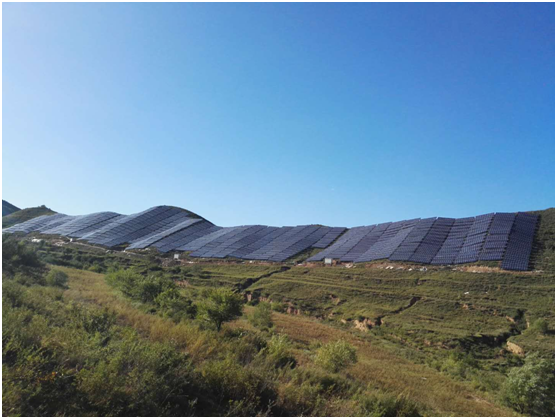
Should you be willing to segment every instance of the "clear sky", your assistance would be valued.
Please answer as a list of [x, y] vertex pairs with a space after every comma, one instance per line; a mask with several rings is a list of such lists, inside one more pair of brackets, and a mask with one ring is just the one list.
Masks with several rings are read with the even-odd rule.
[[2, 197], [20, 208], [44, 204], [63, 214], [81, 214], [109, 210], [131, 214], [162, 203], [187, 208], [222, 226], [246, 224], [290, 225], [316, 223], [349, 227], [418, 217], [439, 216], [462, 217], [490, 212], [542, 209], [555, 205], [555, 37], [554, 4], [3, 4], [3, 140]]

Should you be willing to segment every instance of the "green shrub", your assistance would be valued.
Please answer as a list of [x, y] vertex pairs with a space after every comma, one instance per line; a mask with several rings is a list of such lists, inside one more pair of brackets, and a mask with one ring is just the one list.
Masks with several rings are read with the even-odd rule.
[[133, 297], [136, 299], [145, 303], [151, 303], [155, 302], [155, 299], [166, 290], [175, 288], [174, 282], [170, 279], [163, 276], [155, 275], [142, 276], [138, 282], [137, 280]]
[[144, 303], [154, 303], [158, 296], [167, 290], [171, 290], [177, 288], [173, 280], [160, 274], [156, 274], [142, 275], [137, 273], [130, 269], [109, 272], [105, 277], [108, 284], [120, 290], [123, 294], [132, 299], [140, 301]]
[[12, 281], [3, 281], [2, 286], [2, 299], [3, 303], [12, 307], [20, 307], [23, 301], [23, 296], [24, 290], [22, 286]]
[[315, 358], [315, 363], [328, 371], [334, 372], [338, 372], [357, 362], [356, 348], [344, 340], [337, 340], [339, 341], [329, 343], [324, 345], [318, 349]]
[[292, 366], [296, 366], [296, 361], [291, 352], [291, 343], [287, 336], [282, 334], [278, 334], [280, 335], [275, 335], [268, 341], [267, 346], [265, 353], [268, 359], [273, 363], [275, 367], [280, 368], [288, 365]]
[[271, 304], [264, 302], [260, 302], [254, 309], [248, 317], [248, 321], [255, 327], [263, 330], [272, 328], [273, 325], [272, 320], [272, 313]]
[[225, 288], [214, 289], [206, 290], [203, 295], [204, 298], [198, 303], [198, 317], [202, 320], [214, 326], [219, 332], [223, 323], [238, 318], [242, 313], [243, 301], [243, 297]]
[[261, 353], [266, 348], [267, 342], [262, 335], [258, 332], [243, 331], [242, 335], [230, 341], [230, 347], [235, 356], [235, 360], [242, 365], [247, 365], [253, 362]]
[[192, 375], [191, 365], [185, 356], [166, 344], [142, 342], [134, 332], [129, 332], [125, 339], [109, 347], [108, 356], [93, 367], [83, 368], [78, 374], [78, 390], [84, 394], [98, 416], [157, 416], [192, 414], [190, 399]]
[[403, 395], [395, 396], [380, 393], [378, 394], [359, 396], [360, 412], [359, 416], [380, 417], [416, 417], [420, 416], [420, 406]]
[[533, 322], [532, 326], [531, 327], [532, 331], [543, 334], [547, 334], [549, 330], [549, 325], [547, 320], [542, 318], [540, 318]]
[[123, 270], [112, 271], [108, 273], [105, 277], [106, 282], [110, 285], [118, 289], [125, 295], [131, 298], [135, 298], [136, 290], [137, 283], [141, 280], [141, 276], [130, 269], [125, 270], [121, 269]]
[[553, 360], [544, 359], [535, 353], [527, 355], [523, 366], [511, 369], [501, 391], [503, 403], [512, 408], [523, 415], [542, 416], [555, 416], [555, 366]]
[[55, 287], [59, 287], [63, 288], [67, 286], [68, 279], [68, 275], [64, 272], [57, 269], [51, 269], [47, 276], [46, 277], [46, 281], [47, 285]]
[[445, 361], [441, 365], [440, 370], [446, 373], [455, 377], [466, 378], [469, 373], [473, 370], [477, 368], [477, 362], [471, 354], [462, 353], [464, 352], [453, 351]]
[[89, 271], [97, 273], [101, 273], [103, 270], [103, 269], [98, 263], [94, 263], [93, 265], [88, 268]]
[[13, 276], [16, 270], [23, 268], [40, 268], [44, 266], [40, 261], [35, 251], [23, 241], [18, 242], [12, 237], [7, 234], [3, 234], [2, 239], [2, 256], [3, 272]]
[[197, 311], [196, 307], [191, 300], [182, 296], [176, 288], [168, 288], [157, 296], [154, 301], [163, 315], [166, 317], [170, 317], [175, 320], [178, 321], [185, 318], [194, 318]]
[[228, 404], [230, 408], [226, 415], [241, 416], [253, 416], [266, 415], [269, 407], [276, 402], [276, 391], [272, 383], [264, 379], [249, 368], [239, 364], [231, 357], [229, 356], [222, 360], [209, 361], [203, 366], [202, 375], [210, 391], [219, 402], [223, 404]]

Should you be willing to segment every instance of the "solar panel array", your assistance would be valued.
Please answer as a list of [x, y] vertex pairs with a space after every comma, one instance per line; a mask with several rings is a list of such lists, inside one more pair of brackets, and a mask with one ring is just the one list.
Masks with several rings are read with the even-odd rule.
[[72, 216], [61, 214], [39, 217], [4, 230], [7, 233], [20, 232], [27, 233], [35, 231], [45, 234], [60, 235], [81, 239], [90, 243], [109, 247], [127, 245], [127, 249], [142, 249], [153, 247], [162, 252], [177, 251], [191, 251], [191, 256], [217, 258], [233, 257], [247, 259], [283, 261], [312, 247], [324, 248], [339, 237], [347, 229], [313, 225], [290, 227], [272, 227], [260, 225], [229, 227], [220, 227], [179, 208], [167, 206], [158, 206], [136, 214], [128, 215], [107, 212], [78, 216]]
[[430, 263], [442, 265], [445, 264], [453, 264], [465, 241], [470, 228], [474, 222], [474, 217], [455, 219], [446, 239]]
[[502, 261], [502, 268], [525, 271], [528, 267], [538, 216], [526, 213], [494, 213], [459, 219], [437, 217], [422, 219], [416, 219], [350, 228], [307, 225], [288, 227], [275, 227], [260, 225], [250, 225], [230, 227], [220, 227], [179, 208], [167, 206], [158, 206], [136, 214], [123, 215], [112, 212], [104, 212], [80, 216], [59, 214], [38, 217], [3, 230], [6, 233], [22, 232], [29, 233], [34, 231], [77, 238], [91, 243], [110, 247], [124, 245], [129, 249], [157, 248], [160, 252], [179, 251], [189, 251], [191, 256], [206, 258], [224, 258], [231, 257], [251, 260], [284, 261], [311, 248], [324, 249], [307, 260], [320, 261], [327, 257], [345, 262], [366, 262], [385, 259], [426, 264], [456, 264], [483, 261]]
[[308, 261], [320, 261], [326, 258], [338, 259], [344, 262], [366, 262], [385, 259], [396, 261], [405, 261], [426, 264], [457, 264], [481, 261], [503, 260], [502, 267], [506, 269], [527, 270], [538, 217], [527, 213], [492, 213], [478, 216], [458, 219], [448, 218], [436, 218], [418, 219], [368, 226], [356, 227], [347, 231], [331, 246], [308, 259]]
[[538, 220], [538, 216], [526, 213], [518, 213], [514, 221], [509, 237], [508, 245], [501, 264], [503, 269], [516, 270], [527, 270], [529, 265], [530, 256], [537, 224]]

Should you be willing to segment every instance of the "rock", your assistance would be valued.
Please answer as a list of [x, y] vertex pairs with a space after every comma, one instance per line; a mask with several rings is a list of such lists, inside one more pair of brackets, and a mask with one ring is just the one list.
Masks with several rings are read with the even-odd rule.
[[354, 325], [355, 328], [362, 331], [367, 331], [371, 328], [377, 326], [376, 322], [370, 319], [366, 318], [365, 317], [362, 321], [358, 320], [357, 319], [353, 321]]
[[518, 345], [512, 342], [507, 342], [507, 349], [508, 351], [520, 356], [524, 356], [525, 354], [525, 352], [523, 348], [522, 348]]

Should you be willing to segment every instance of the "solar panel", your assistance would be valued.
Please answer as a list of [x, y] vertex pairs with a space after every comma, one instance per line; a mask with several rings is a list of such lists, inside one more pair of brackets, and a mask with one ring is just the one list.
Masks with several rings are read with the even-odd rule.
[[329, 228], [329, 230], [324, 237], [317, 242], [311, 247], [318, 248], [326, 248], [348, 229], [344, 228], [346, 227], [332, 227], [334, 228]]
[[355, 261], [358, 262], [367, 262], [375, 260], [386, 259], [390, 257], [393, 253], [408, 236], [415, 226], [419, 219], [414, 219], [391, 224], [374, 244]]
[[436, 218], [428, 218], [419, 220], [414, 227], [398, 247], [389, 258], [391, 261], [408, 261], [412, 256], [435, 222]]
[[454, 223], [455, 219], [445, 218], [438, 218], [433, 224], [421, 243], [419, 245], [414, 253], [408, 260], [414, 262], [429, 264], [437, 254], [447, 238]]
[[469, 263], [478, 261], [483, 247], [483, 243], [494, 217], [493, 213], [487, 214], [476, 216], [469, 230], [462, 246], [454, 261], [455, 264]]
[[516, 213], [496, 213], [493, 218], [492, 222], [485, 240], [482, 252], [480, 253], [479, 260], [487, 261], [492, 260], [501, 260], [505, 252], [510, 233], [516, 217]]
[[533, 241], [538, 221], [538, 216], [526, 213], [518, 213], [514, 221], [509, 237], [507, 247], [502, 260], [501, 267], [508, 270], [528, 270], [529, 264]]
[[232, 257], [244, 259], [284, 261], [310, 248], [324, 249], [307, 261], [318, 261], [327, 258], [339, 259], [346, 262], [365, 262], [382, 259], [437, 264], [447, 264], [494, 260], [502, 260], [501, 266], [506, 269], [525, 270], [528, 266], [538, 217], [527, 213], [498, 213], [458, 219], [444, 218], [419, 219], [350, 228], [310, 225], [291, 227], [250, 226], [220, 227], [200, 218], [192, 218], [191, 213], [174, 207], [157, 206], [136, 214], [123, 215], [111, 212], [106, 212], [77, 216], [58, 214], [38, 217], [3, 230], [4, 233], [21, 232], [25, 233], [36, 232], [74, 237], [93, 243], [109, 247], [127, 243], [129, 249], [141, 249], [152, 246], [163, 252], [174, 250], [192, 252], [190, 256], [218, 258]]

